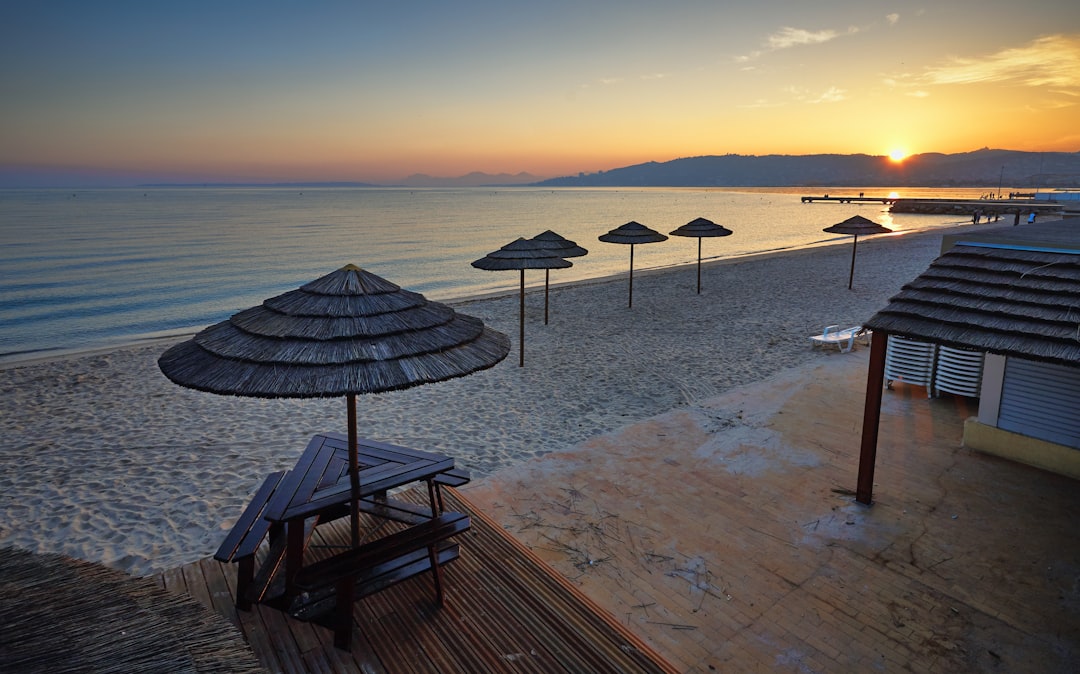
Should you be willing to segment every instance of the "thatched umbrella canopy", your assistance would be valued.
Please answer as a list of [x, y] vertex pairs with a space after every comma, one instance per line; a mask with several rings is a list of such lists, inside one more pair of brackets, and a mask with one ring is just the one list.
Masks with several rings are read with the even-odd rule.
[[701, 239], [707, 237], [719, 237], [732, 235], [732, 231], [705, 218], [699, 217], [671, 232], [670, 235], [676, 236], [697, 238], [698, 244], [697, 271], [697, 294], [701, 293], [701, 258], [702, 248]]
[[830, 233], [849, 234], [854, 235], [851, 265], [849, 276], [849, 289], [852, 289], [853, 276], [858, 236], [885, 233], [892, 233], [890, 229], [863, 217], [856, 215], [842, 222], [823, 229], [823, 231]]
[[571, 267], [572, 263], [560, 256], [559, 252], [543, 243], [523, 238], [519, 238], [509, 244], [471, 263], [473, 267], [490, 271], [513, 270], [520, 270], [519, 345], [519, 368], [524, 366], [525, 269], [546, 269]]
[[115, 569], [53, 553], [39, 554], [13, 548], [0, 549], [0, 672], [229, 672], [254, 674], [265, 671], [238, 629], [221, 616], [191, 597], [166, 591], [151, 578], [134, 577]]
[[631, 221], [598, 237], [600, 241], [613, 243], [630, 245], [629, 295], [629, 302], [628, 306], [632, 308], [633, 269], [634, 244], [655, 243], [665, 241], [668, 237], [635, 221]]
[[[571, 240], [567, 239], [551, 230], [546, 231], [530, 239], [557, 252], [561, 258], [579, 257], [586, 255], [588, 251]], [[545, 269], [545, 300], [544, 325], [548, 325], [548, 305], [549, 277], [550, 269]]]
[[269, 398], [308, 398], [347, 396], [350, 468], [353, 491], [353, 542], [358, 539], [359, 466], [357, 462], [356, 395], [389, 391], [460, 377], [495, 365], [509, 353], [508, 337], [486, 327], [480, 319], [457, 313], [447, 305], [431, 301], [351, 264], [196, 333], [192, 339], [171, 347], [158, 360], [161, 371], [177, 385], [220, 394]]

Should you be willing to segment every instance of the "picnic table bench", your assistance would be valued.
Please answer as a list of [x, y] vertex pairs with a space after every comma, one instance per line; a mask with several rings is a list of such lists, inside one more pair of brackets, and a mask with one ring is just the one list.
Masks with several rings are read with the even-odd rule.
[[440, 567], [459, 557], [459, 544], [447, 542], [451, 538], [471, 528], [470, 518], [465, 513], [445, 512], [427, 521], [318, 561], [300, 570], [295, 579], [296, 587], [303, 591], [290, 606], [290, 614], [299, 619], [318, 622], [333, 629], [336, 647], [349, 650], [351, 641], [353, 604], [356, 599], [365, 597], [430, 570], [433, 575], [437, 606], [442, 607], [445, 599]]
[[[271, 537], [271, 549], [280, 541], [281, 524], [276, 525], [264, 517], [265, 510], [287, 471], [277, 471], [268, 475], [215, 554], [213, 559], [223, 562], [238, 562], [236, 601], [236, 608], [244, 610], [250, 609], [252, 599], [249, 594], [254, 574], [255, 555], [259, 547], [271, 529], [275, 529]], [[278, 544], [278, 559], [284, 554], [284, 545]]]
[[[215, 555], [217, 561], [238, 563], [236, 607], [247, 611], [253, 602], [287, 606], [296, 593], [295, 579], [301, 568], [308, 543], [316, 525], [350, 515], [353, 496], [348, 469], [347, 438], [342, 434], [326, 433], [314, 436], [291, 470], [271, 473], [263, 482]], [[445, 510], [441, 490], [443, 486], [461, 486], [469, 481], [469, 473], [454, 468], [454, 460], [448, 457], [362, 438], [359, 442], [360, 484], [358, 510], [364, 513], [414, 526], [429, 522]], [[430, 507], [425, 507], [390, 498], [387, 492], [413, 482], [423, 482], [427, 485]], [[270, 546], [256, 570], [256, 554], [268, 534]]]

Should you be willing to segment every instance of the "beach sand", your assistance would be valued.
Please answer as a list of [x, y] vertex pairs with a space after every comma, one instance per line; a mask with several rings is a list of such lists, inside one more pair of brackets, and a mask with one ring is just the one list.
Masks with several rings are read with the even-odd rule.
[[[862, 238], [859, 243], [853, 290], [847, 288], [851, 243], [705, 264], [702, 294], [697, 295], [695, 266], [634, 275], [633, 309], [629, 309], [627, 276], [551, 288], [549, 325], [543, 325], [543, 289], [528, 293], [524, 368], [518, 366], [518, 298], [516, 294], [450, 303], [512, 337], [512, 354], [494, 368], [460, 379], [397, 392], [359, 397], [359, 432], [366, 437], [451, 455], [480, 478], [534, 457], [572, 448], [636, 422], [677, 409], [692, 409], [729, 390], [830, 356], [807, 339], [828, 324], [859, 325], [938, 256], [943, 230], [927, 233]], [[40, 552], [59, 552], [143, 576], [211, 555], [266, 473], [291, 466], [314, 432], [345, 430], [344, 400], [265, 400], [204, 394], [172, 384], [159, 372], [155, 361], [171, 341], [7, 367], [0, 374], [0, 544]]]

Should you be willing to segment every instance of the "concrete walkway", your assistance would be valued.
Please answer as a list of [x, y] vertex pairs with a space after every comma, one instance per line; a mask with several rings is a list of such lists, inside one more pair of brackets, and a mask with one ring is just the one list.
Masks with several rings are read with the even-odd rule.
[[1080, 537], [1077, 533], [1080, 487], [1075, 481], [961, 448], [962, 421], [976, 412], [976, 401], [949, 396], [928, 400], [925, 389], [898, 384], [884, 395], [874, 505], [868, 509], [853, 502], [868, 349], [828, 357], [761, 383], [731, 391], [698, 406], [679, 409], [494, 474], [465, 488], [463, 493], [685, 672], [738, 671], [995, 671], [1080, 672]]

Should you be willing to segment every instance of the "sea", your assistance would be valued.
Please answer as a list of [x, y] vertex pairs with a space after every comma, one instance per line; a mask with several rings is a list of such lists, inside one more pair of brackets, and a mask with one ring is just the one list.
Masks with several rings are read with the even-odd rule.
[[[0, 364], [193, 332], [351, 263], [437, 302], [518, 290], [519, 272], [477, 270], [470, 263], [518, 239], [551, 230], [589, 250], [588, 255], [572, 259], [572, 268], [550, 271], [551, 284], [627, 274], [631, 247], [600, 242], [597, 237], [632, 220], [665, 234], [700, 216], [732, 229], [733, 235], [701, 240], [702, 261], [838, 243], [852, 237], [832, 235], [821, 230], [858, 214], [903, 233], [964, 224], [956, 216], [891, 214], [883, 203], [802, 203], [799, 196], [844, 195], [977, 198], [993, 189], [833, 188], [549, 188], [527, 187], [467, 188], [156, 187], [130, 188], [0, 190]], [[634, 246], [634, 272], [697, 263], [698, 239], [671, 237], [662, 243]], [[526, 286], [543, 285], [544, 272], [526, 271]]]

